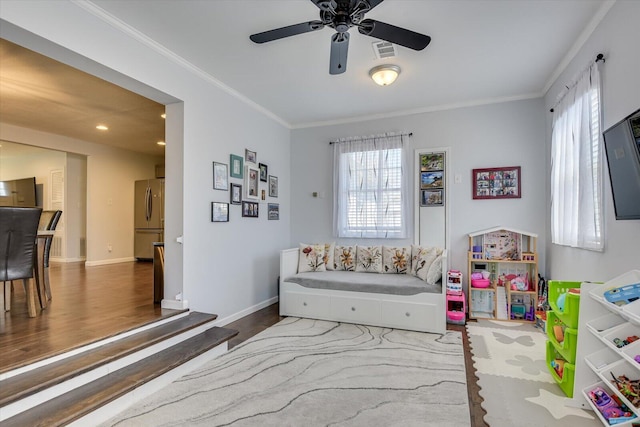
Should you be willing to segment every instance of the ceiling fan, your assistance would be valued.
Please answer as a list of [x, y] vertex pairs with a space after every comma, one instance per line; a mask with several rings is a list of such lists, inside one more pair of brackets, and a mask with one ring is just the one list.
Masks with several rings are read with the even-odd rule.
[[429, 36], [372, 19], [364, 19], [364, 15], [382, 2], [384, 0], [309, 0], [320, 9], [320, 19], [279, 28], [251, 35], [250, 39], [256, 43], [263, 43], [308, 32], [316, 31], [328, 26], [336, 30], [331, 39], [330, 68], [330, 74], [340, 74], [346, 72], [347, 57], [349, 41], [349, 29], [354, 26], [358, 27], [358, 31], [362, 34], [400, 45], [415, 50], [422, 50], [432, 41]]

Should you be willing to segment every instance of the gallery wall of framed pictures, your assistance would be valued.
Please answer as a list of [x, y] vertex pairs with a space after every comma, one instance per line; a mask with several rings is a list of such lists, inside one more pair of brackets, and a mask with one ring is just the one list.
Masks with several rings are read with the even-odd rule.
[[432, 153], [421, 153], [419, 156], [419, 190], [418, 199], [421, 207], [425, 207], [444, 206], [446, 193], [445, 180], [445, 152], [434, 152]]
[[[222, 202], [215, 201], [211, 203], [211, 222], [230, 222], [230, 206], [241, 206], [241, 216], [245, 218], [259, 218], [260, 208], [260, 201], [267, 202], [267, 193], [269, 198], [278, 198], [278, 177], [269, 174], [270, 169], [266, 163], [258, 163], [258, 152], [249, 149], [245, 149], [244, 157], [234, 154], [229, 154], [229, 164], [213, 161], [213, 190], [229, 191], [228, 201]], [[279, 203], [265, 203], [262, 211], [267, 213], [267, 220], [279, 220]], [[239, 182], [230, 182], [230, 178], [240, 180]]]

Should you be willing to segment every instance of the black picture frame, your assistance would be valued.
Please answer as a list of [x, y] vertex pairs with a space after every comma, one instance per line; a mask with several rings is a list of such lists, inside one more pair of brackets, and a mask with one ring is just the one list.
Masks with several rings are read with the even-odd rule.
[[260, 177], [260, 181], [265, 182], [267, 182], [268, 172], [268, 167], [266, 164], [260, 163], [259, 162]]
[[240, 205], [242, 201], [242, 185], [233, 183], [231, 183], [230, 199], [230, 203], [236, 205]]
[[211, 202], [211, 222], [229, 222], [229, 204], [227, 203], [215, 202]]
[[259, 203], [255, 202], [242, 201], [242, 217], [258, 218], [259, 216]]

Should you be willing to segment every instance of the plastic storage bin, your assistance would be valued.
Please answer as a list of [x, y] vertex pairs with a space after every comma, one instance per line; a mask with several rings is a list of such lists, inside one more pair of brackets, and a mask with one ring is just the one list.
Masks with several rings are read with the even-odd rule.
[[550, 373], [561, 389], [569, 398], [573, 397], [574, 382], [575, 376], [575, 365], [567, 362], [564, 363], [563, 373], [562, 377], [559, 376], [551, 365], [551, 362], [558, 358], [562, 358], [560, 354], [556, 350], [553, 344], [549, 341], [546, 342], [546, 363]]
[[[570, 363], [575, 364], [576, 360], [577, 339], [578, 333], [578, 329], [569, 328], [561, 322], [556, 312], [552, 311], [547, 312], [546, 332], [549, 342], [551, 342], [563, 359]], [[554, 326], [560, 326], [563, 330], [564, 340], [561, 342], [556, 339], [554, 330]]]
[[580, 294], [567, 293], [565, 297], [564, 310], [560, 311], [557, 303], [558, 297], [562, 294], [573, 288], [580, 288], [581, 282], [555, 281], [552, 280], [548, 282], [548, 302], [553, 311], [562, 322], [568, 327], [574, 329], [578, 328], [579, 307], [580, 299]]

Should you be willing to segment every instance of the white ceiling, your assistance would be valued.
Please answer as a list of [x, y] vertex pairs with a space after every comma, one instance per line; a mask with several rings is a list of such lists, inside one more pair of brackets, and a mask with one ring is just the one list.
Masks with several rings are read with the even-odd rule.
[[[329, 75], [330, 28], [259, 45], [249, 41], [249, 35], [279, 27], [318, 19], [318, 8], [309, 0], [95, 0], [83, 6], [89, 9], [101, 8], [116, 26], [132, 27], [211, 76], [227, 89], [251, 101], [291, 128], [335, 123], [542, 96], [609, 6], [609, 0], [386, 0], [365, 16], [429, 35], [433, 40], [422, 52], [398, 46], [398, 56], [389, 60], [376, 60], [371, 43], [376, 41], [352, 28], [346, 73], [338, 75]], [[376, 86], [367, 75], [370, 68], [383, 63], [395, 63], [403, 69], [396, 83], [387, 87]], [[125, 99], [115, 99], [109, 108], [112, 115], [121, 110], [131, 116], [132, 110]], [[69, 113], [75, 115], [92, 107], [90, 102], [80, 108], [70, 108]]]

